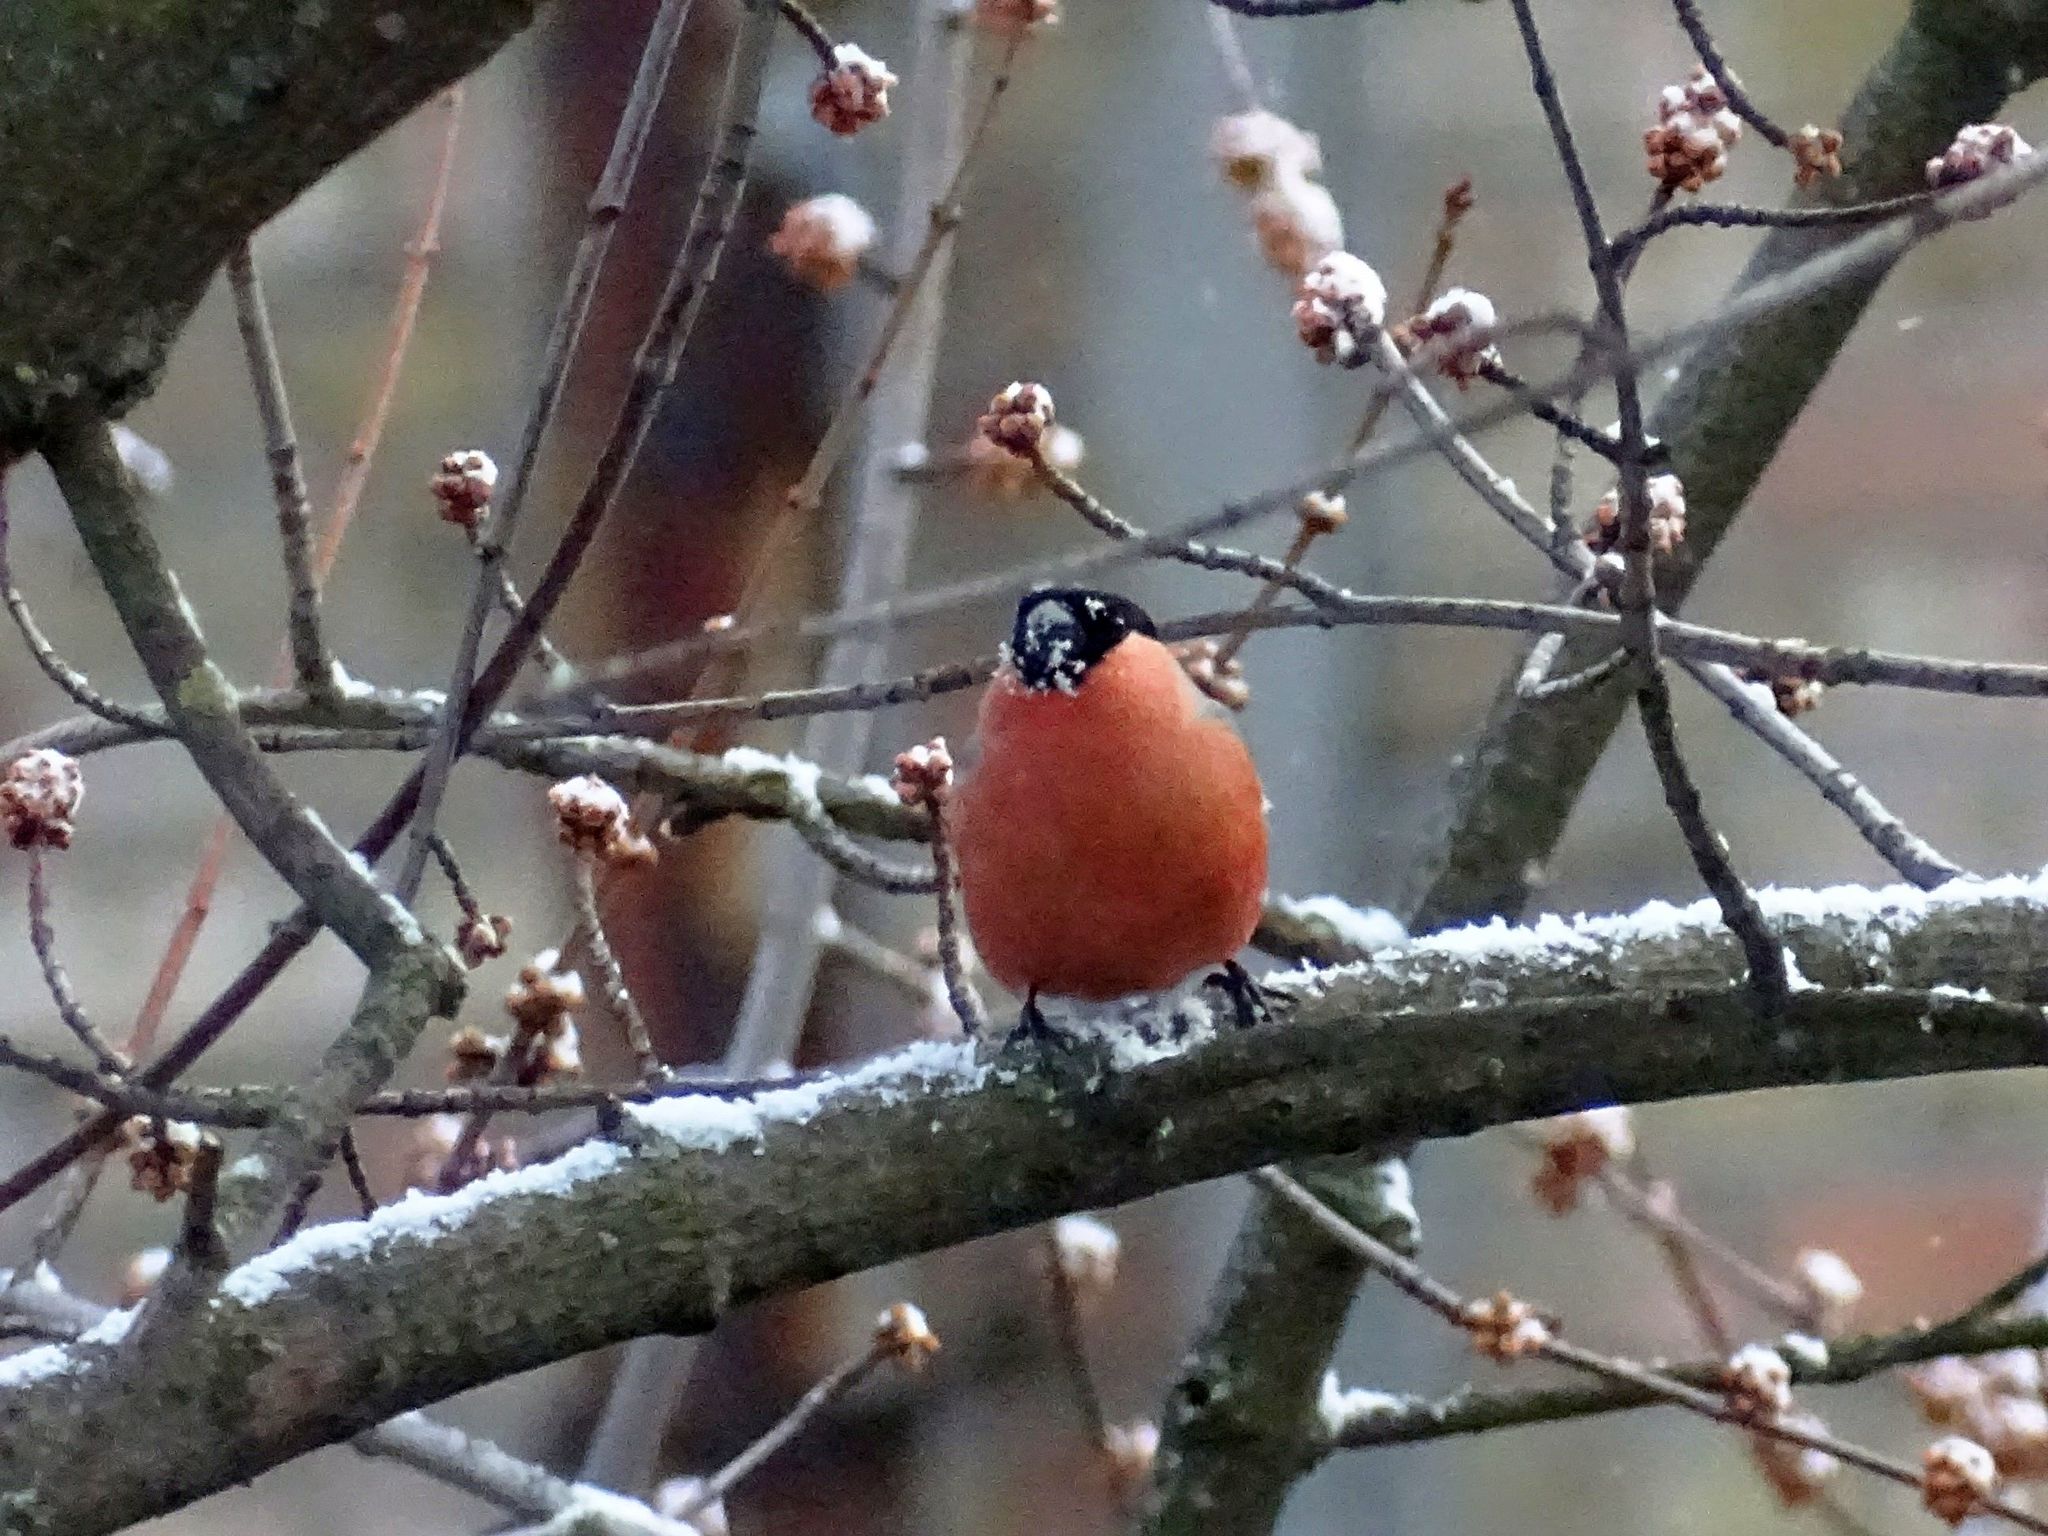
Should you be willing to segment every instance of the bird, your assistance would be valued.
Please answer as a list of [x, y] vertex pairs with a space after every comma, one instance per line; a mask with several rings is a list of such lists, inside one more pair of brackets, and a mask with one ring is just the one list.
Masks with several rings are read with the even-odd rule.
[[947, 819], [968, 930], [987, 972], [1024, 1001], [1020, 1032], [1048, 1036], [1040, 995], [1096, 1002], [1174, 988], [1199, 968], [1213, 965], [1243, 1024], [1264, 1014], [1256, 984], [1236, 959], [1259, 921], [1267, 878], [1267, 803], [1253, 758], [1231, 724], [1197, 690], [1143, 608], [1117, 593], [1074, 587], [1041, 587], [1021, 598], [1002, 660], [978, 707], [978, 759], [960, 780]]

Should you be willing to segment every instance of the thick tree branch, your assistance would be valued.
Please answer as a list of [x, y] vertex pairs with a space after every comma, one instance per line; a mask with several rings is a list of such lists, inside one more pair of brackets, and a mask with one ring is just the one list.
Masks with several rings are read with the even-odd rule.
[[267, 0], [162, 0], [148, 5], [38, 4], [0, 8], [0, 294], [0, 456], [33, 448], [52, 405], [85, 405], [116, 416], [148, 392], [176, 335], [231, 249], [324, 173], [439, 89], [477, 66], [533, 19], [538, 0], [330, 0], [320, 5], [279, 5]]
[[2048, 881], [2012, 879], [1917, 890], [1764, 893], [1764, 908], [1815, 987], [1795, 995], [1783, 1021], [1758, 1022], [1742, 998], [1740, 952], [1710, 902], [1616, 918], [1467, 929], [1382, 954], [1374, 963], [1284, 978], [1275, 1026], [1203, 1040], [1176, 1054], [1116, 1030], [1061, 1057], [976, 1059], [968, 1045], [918, 1046], [833, 1084], [810, 1082], [741, 1101], [677, 1098], [626, 1113], [630, 1144], [587, 1143], [551, 1164], [488, 1179], [453, 1197], [414, 1196], [368, 1220], [322, 1227], [233, 1271], [176, 1336], [159, 1340], [150, 1373], [118, 1372], [123, 1322], [0, 1363], [0, 1481], [11, 1530], [101, 1532], [167, 1509], [439, 1396], [626, 1337], [699, 1330], [744, 1301], [984, 1234], [1289, 1158], [1470, 1132], [1611, 1098], [1640, 1101], [1765, 1087], [2031, 1065], [2048, 1061]]

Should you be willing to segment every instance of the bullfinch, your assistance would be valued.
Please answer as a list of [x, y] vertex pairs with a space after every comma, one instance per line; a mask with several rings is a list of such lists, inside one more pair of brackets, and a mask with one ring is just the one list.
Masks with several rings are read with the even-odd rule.
[[1235, 958], [1259, 922], [1267, 876], [1266, 800], [1252, 758], [1233, 728], [1198, 692], [1142, 607], [1112, 592], [1044, 587], [1021, 599], [1002, 663], [979, 706], [979, 759], [958, 787], [949, 819], [967, 923], [984, 966], [1005, 987], [1025, 998], [1023, 1029], [1043, 1033], [1040, 994], [1100, 1002], [1173, 987], [1198, 968], [1217, 965], [1244, 1023], [1258, 1015], [1257, 989]]

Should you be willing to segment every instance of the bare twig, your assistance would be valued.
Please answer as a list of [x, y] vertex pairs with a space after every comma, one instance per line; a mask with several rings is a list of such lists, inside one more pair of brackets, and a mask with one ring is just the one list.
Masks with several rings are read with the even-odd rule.
[[27, 908], [30, 942], [62, 1022], [95, 1059], [101, 1072], [117, 1080], [126, 1077], [131, 1065], [129, 1059], [111, 1045], [85, 1012], [61, 963], [56, 959], [54, 936], [50, 921], [45, 850], [39, 845], [30, 850]]

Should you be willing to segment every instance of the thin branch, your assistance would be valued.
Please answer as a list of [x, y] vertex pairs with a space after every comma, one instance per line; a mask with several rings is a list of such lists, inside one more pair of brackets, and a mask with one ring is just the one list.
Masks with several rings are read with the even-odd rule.
[[1676, 17], [1703, 66], [1726, 97], [1731, 110], [1777, 149], [1786, 150], [1790, 148], [1790, 135], [1764, 114], [1742, 88], [1738, 79], [1721, 54], [1694, 0], [1671, 0]]
[[599, 909], [591, 860], [580, 856], [574, 859], [573, 888], [578, 931], [586, 951], [597, 971], [599, 995], [608, 1011], [619, 1021], [643, 1082], [661, 1078], [666, 1069], [654, 1046], [645, 1017], [625, 981], [623, 971], [607, 937]]
[[335, 666], [323, 635], [320, 612], [320, 584], [314, 570], [310, 503], [274, 330], [249, 243], [245, 240], [228, 256], [227, 273], [263, 433], [289, 590], [287, 637], [298, 684], [316, 696], [335, 690]]
[[29, 937], [46, 984], [63, 1024], [95, 1058], [101, 1073], [117, 1080], [124, 1078], [132, 1066], [130, 1060], [110, 1044], [85, 1012], [56, 953], [50, 917], [45, 848], [39, 845], [30, 850], [27, 906]]

